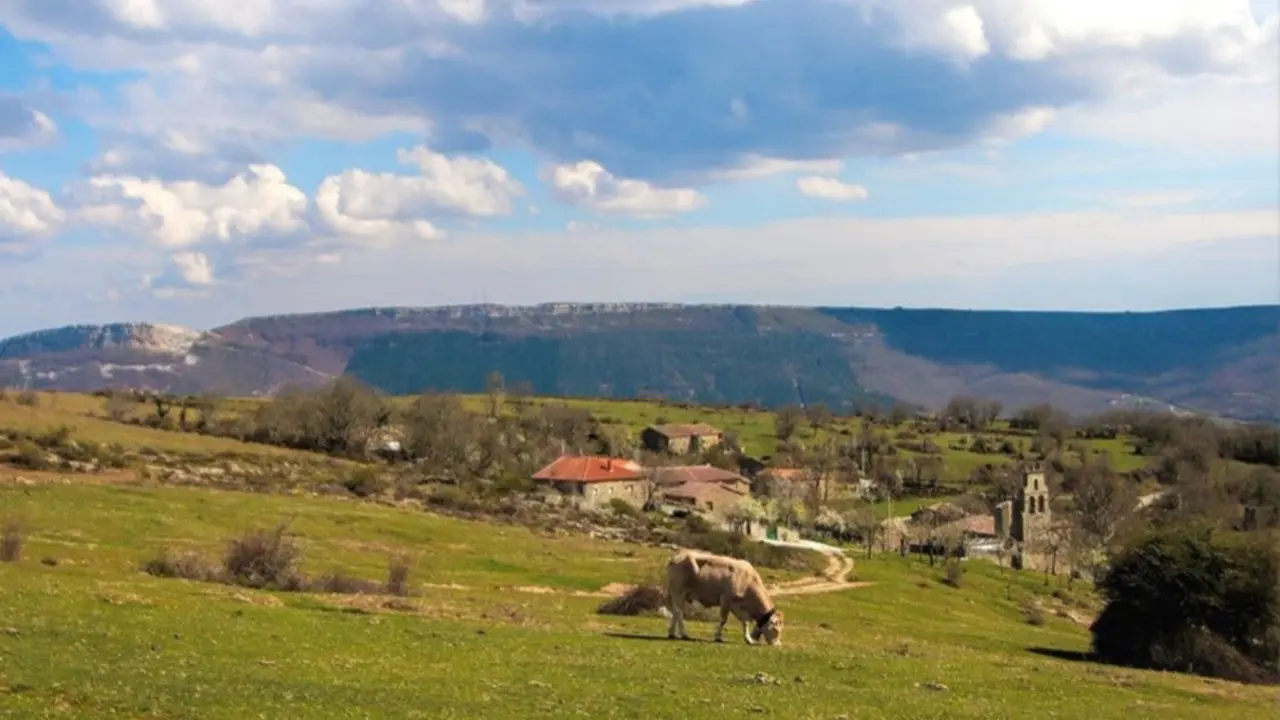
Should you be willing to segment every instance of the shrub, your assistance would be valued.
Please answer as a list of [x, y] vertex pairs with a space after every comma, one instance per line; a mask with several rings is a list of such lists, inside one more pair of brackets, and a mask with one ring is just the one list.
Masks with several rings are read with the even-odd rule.
[[640, 518], [644, 516], [642, 510], [633, 504], [621, 498], [614, 498], [609, 501], [608, 506], [614, 515], [621, 517], [632, 518]]
[[954, 559], [946, 563], [945, 576], [942, 583], [955, 588], [962, 588], [964, 571], [960, 563]]
[[212, 565], [195, 553], [171, 549], [166, 549], [158, 556], [146, 562], [142, 568], [143, 572], [156, 577], [185, 579], [206, 582], [217, 581], [221, 579], [219, 569]]
[[40, 404], [40, 399], [38, 394], [31, 390], [27, 390], [20, 393], [16, 398], [16, 402], [21, 405], [29, 407], [38, 407]]
[[24, 540], [24, 535], [20, 524], [16, 521], [7, 521], [0, 533], [0, 562], [16, 562], [20, 561]]
[[35, 444], [28, 440], [20, 440], [17, 445], [15, 455], [10, 458], [9, 463], [17, 467], [38, 471], [48, 470], [54, 467], [55, 463], [50, 461], [45, 451]]
[[1280, 551], [1264, 538], [1230, 539], [1209, 529], [1174, 528], [1158, 530], [1129, 543], [1118, 552], [1097, 585], [1107, 604], [1093, 625], [1093, 651], [1100, 660], [1130, 666], [1187, 672], [1247, 682], [1274, 678], [1280, 668], [1280, 606]]
[[302, 553], [291, 537], [286, 535], [287, 524], [281, 523], [272, 530], [252, 530], [231, 541], [223, 560], [223, 568], [229, 581], [239, 585], [252, 588], [286, 590], [298, 590], [305, 584], [296, 567]]
[[1048, 620], [1042, 608], [1032, 598], [1024, 598], [1019, 605], [1024, 619], [1027, 623], [1037, 627], [1044, 626]]
[[410, 559], [405, 555], [401, 554], [392, 557], [389, 563], [387, 581], [384, 589], [389, 594], [397, 596], [407, 596], [413, 593], [408, 584], [408, 580], [411, 568]]
[[656, 614], [665, 603], [664, 593], [659, 587], [649, 584], [643, 584], [635, 586], [622, 595], [608, 600], [597, 608], [597, 614], [624, 616], [634, 616]]
[[[597, 614], [621, 616], [660, 616], [665, 605], [665, 594], [659, 585], [652, 582], [644, 582], [633, 587], [620, 596], [607, 600], [597, 608]], [[718, 609], [707, 608], [692, 602], [684, 616], [686, 620], [708, 622], [718, 619]]]
[[341, 573], [334, 573], [325, 575], [314, 581], [306, 584], [308, 589], [313, 592], [337, 594], [366, 594], [371, 595], [380, 593], [381, 588], [376, 582]]
[[363, 498], [378, 495], [390, 487], [390, 481], [378, 473], [375, 469], [367, 467], [361, 467], [354, 470], [342, 483], [344, 488], [355, 496]]

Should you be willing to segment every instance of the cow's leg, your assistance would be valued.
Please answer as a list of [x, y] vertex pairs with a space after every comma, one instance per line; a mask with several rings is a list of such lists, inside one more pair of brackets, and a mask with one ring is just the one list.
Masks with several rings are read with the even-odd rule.
[[677, 596], [669, 596], [669, 603], [668, 608], [671, 613], [671, 619], [668, 630], [668, 639], [674, 639], [678, 636], [682, 639], [689, 639], [685, 626], [684, 618], [687, 600], [683, 595]]
[[670, 612], [670, 620], [668, 630], [668, 639], [675, 639], [676, 635], [677, 627], [680, 623], [682, 614], [681, 609], [682, 601], [673, 593], [668, 593], [667, 603], [667, 607]]
[[721, 600], [719, 611], [719, 621], [716, 627], [714, 637], [714, 641], [718, 643], [723, 643], [723, 631], [730, 613], [730, 608], [726, 597]]
[[753, 624], [747, 620], [742, 623], [743, 628], [744, 638], [747, 644], [754, 646], [755, 642], [752, 636]]

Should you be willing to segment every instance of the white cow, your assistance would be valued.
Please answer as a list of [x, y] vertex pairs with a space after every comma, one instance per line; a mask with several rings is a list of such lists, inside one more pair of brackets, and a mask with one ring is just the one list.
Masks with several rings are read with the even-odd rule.
[[684, 626], [684, 608], [693, 600], [706, 607], [720, 607], [720, 619], [715, 631], [715, 642], [723, 642], [723, 631], [730, 612], [742, 622], [746, 643], [753, 644], [763, 637], [769, 645], [780, 645], [783, 626], [783, 616], [770, 599], [763, 580], [753, 566], [747, 561], [698, 551], [682, 549], [674, 553], [668, 561], [665, 590], [667, 606], [672, 614], [667, 637], [674, 638], [690, 639]]

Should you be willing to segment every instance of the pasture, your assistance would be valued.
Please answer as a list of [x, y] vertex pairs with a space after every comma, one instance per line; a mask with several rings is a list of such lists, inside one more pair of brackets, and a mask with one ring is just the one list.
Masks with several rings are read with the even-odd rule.
[[[942, 568], [893, 556], [856, 560], [855, 579], [870, 585], [831, 593], [779, 597], [787, 621], [782, 648], [746, 647], [732, 624], [725, 644], [666, 642], [663, 618], [598, 616], [603, 586], [649, 578], [667, 555], [661, 549], [578, 538], [540, 536], [526, 529], [445, 518], [422, 512], [334, 498], [292, 497], [112, 482], [89, 483], [43, 475], [35, 484], [16, 484], [6, 470], [0, 477], [0, 523], [19, 521], [26, 538], [19, 561], [0, 564], [0, 717], [224, 717], [615, 718], [753, 717], [810, 718], [1274, 718], [1275, 690], [1191, 677], [1100, 666], [1081, 661], [1089, 633], [1071, 614], [1087, 613], [1090, 603], [1080, 589], [1054, 599], [1042, 576], [969, 561], [959, 588], [942, 584]], [[230, 536], [291, 519], [308, 573], [337, 571], [379, 580], [392, 553], [413, 558], [410, 598], [263, 591], [146, 575], [138, 567], [165, 548], [182, 547], [216, 559]], [[1032, 603], [1045, 608], [1043, 625], [1026, 621]], [[694, 637], [710, 638], [712, 624], [690, 622]], [[771, 571], [770, 584], [796, 579]]]

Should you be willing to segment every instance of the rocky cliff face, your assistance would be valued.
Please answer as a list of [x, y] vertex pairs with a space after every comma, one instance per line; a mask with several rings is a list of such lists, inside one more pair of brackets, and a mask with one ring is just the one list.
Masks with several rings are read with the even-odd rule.
[[425, 308], [370, 308], [328, 313], [253, 317], [206, 332], [147, 323], [62, 327], [0, 341], [0, 385], [82, 391], [114, 386], [235, 395], [272, 394], [286, 385], [314, 386], [347, 371], [389, 391], [416, 392], [426, 388], [477, 392], [490, 370], [500, 369], [509, 382], [529, 381], [539, 393], [633, 396], [654, 394], [700, 402], [823, 402], [836, 407], [857, 398], [895, 398], [937, 409], [958, 393], [1000, 401], [1009, 410], [1046, 401], [1078, 415], [1124, 406], [1185, 407], [1233, 418], [1280, 420], [1280, 306], [1145, 313], [1045, 313], [613, 303], [551, 303], [534, 306], [468, 305]]
[[177, 356], [187, 354], [207, 333], [174, 325], [139, 323], [120, 323], [105, 325], [79, 325], [39, 331], [13, 337], [0, 342], [0, 359], [12, 359], [54, 354], [101, 351], [126, 351]]

